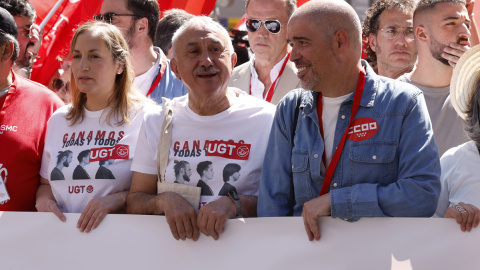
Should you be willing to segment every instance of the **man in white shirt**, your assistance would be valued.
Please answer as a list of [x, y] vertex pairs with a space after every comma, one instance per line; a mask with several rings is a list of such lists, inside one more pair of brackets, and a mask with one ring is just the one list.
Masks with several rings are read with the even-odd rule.
[[469, 140], [464, 131], [464, 125], [462, 120], [457, 114], [452, 106], [450, 99], [450, 84], [453, 68], [461, 55], [469, 49], [470, 27], [471, 21], [464, 0], [452, 0], [448, 1], [442, 0], [433, 1], [421, 0], [418, 4], [414, 13], [413, 21], [418, 54], [418, 61], [414, 70], [400, 77], [399, 80], [413, 84], [423, 91], [430, 117], [432, 122], [435, 141], [438, 147], [440, 156], [450, 148], [459, 145]]
[[135, 0], [104, 0], [100, 10], [100, 14], [93, 16], [97, 20], [101, 20], [119, 27], [122, 31], [129, 44], [133, 68], [136, 75], [135, 84], [141, 93], [150, 97], [157, 102], [161, 104], [161, 97], [173, 98], [187, 94], [186, 89], [182, 82], [176, 78], [170, 67], [170, 63], [162, 51], [157, 47], [152, 46], [155, 38], [157, 24], [160, 16], [159, 6], [156, 0], [149, 0], [145, 1]]
[[286, 40], [286, 28], [288, 20], [296, 8], [296, 0], [247, 0], [245, 4], [247, 16], [246, 25], [248, 31], [248, 37], [251, 49], [255, 53], [250, 61], [239, 66], [234, 69], [230, 82], [230, 86], [239, 88], [247, 93], [272, 103], [276, 104], [291, 90], [300, 87], [300, 82], [296, 75], [296, 69], [294, 64], [289, 59], [289, 54], [290, 48]]

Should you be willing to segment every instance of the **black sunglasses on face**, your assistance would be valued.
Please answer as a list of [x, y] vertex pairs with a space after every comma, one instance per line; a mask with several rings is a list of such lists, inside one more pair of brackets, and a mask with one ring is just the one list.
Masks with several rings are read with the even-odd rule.
[[260, 27], [263, 22], [264, 26], [270, 33], [275, 34], [279, 33], [281, 29], [281, 23], [277, 20], [265, 20], [251, 19], [247, 19], [246, 22], [246, 27], [249, 32], [253, 32], [257, 31]]
[[103, 22], [111, 24], [112, 21], [114, 16], [126, 16], [137, 17], [141, 17], [141, 16], [134, 14], [118, 14], [110, 12], [109, 13], [101, 14], [96, 14], [93, 16], [94, 20], [99, 21], [103, 21]]

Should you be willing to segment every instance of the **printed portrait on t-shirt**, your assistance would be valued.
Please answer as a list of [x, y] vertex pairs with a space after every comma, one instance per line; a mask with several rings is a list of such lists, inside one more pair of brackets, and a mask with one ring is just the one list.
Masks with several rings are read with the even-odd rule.
[[201, 195], [204, 196], [213, 196], [213, 192], [209, 185], [207, 183], [208, 181], [213, 179], [214, 175], [213, 166], [211, 161], [201, 161], [197, 166], [197, 171], [200, 176], [200, 180], [198, 181], [197, 186], [201, 188]]
[[115, 179], [115, 177], [112, 172], [109, 168], [110, 165], [114, 163], [115, 160], [113, 159], [109, 159], [107, 160], [100, 160], [99, 163], [99, 167], [96, 173], [95, 178], [96, 179]]
[[51, 172], [50, 177], [51, 181], [60, 180], [65, 180], [65, 177], [62, 171], [63, 167], [69, 167], [70, 163], [72, 162], [73, 156], [73, 152], [69, 150], [64, 150], [66, 151], [60, 151], [58, 152], [56, 165]]
[[87, 150], [81, 151], [77, 157], [79, 164], [75, 169], [72, 176], [73, 180], [80, 180], [91, 179], [86, 170], [85, 171], [85, 166], [89, 164], [90, 160], [89, 155], [90, 155], [90, 151], [88, 148]]
[[241, 166], [235, 163], [229, 163], [224, 167], [223, 172], [223, 178], [224, 184], [218, 194], [220, 196], [227, 196], [227, 195], [230, 191], [234, 191], [236, 193], [238, 192], [233, 184], [234, 182], [238, 181], [241, 175], [240, 174]]
[[192, 173], [191, 171], [191, 167], [189, 162], [182, 160], [175, 160], [174, 162], [175, 164], [173, 168], [174, 170], [175, 175], [175, 179], [174, 183], [184, 184], [186, 182], [190, 182], [190, 177]]

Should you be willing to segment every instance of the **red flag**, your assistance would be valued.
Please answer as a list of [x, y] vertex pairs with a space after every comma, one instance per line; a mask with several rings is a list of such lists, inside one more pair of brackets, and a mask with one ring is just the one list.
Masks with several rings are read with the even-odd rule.
[[[64, 0], [64, 1], [46, 25], [45, 28], [41, 47], [38, 54], [38, 58], [34, 65], [31, 79], [40, 83], [47, 85], [50, 79], [59, 68], [63, 58], [68, 55], [70, 43], [76, 28], [83, 23], [92, 19], [94, 14], [98, 14], [103, 0]], [[161, 12], [169, 9], [176, 8], [183, 9], [193, 15], [209, 15], [215, 6], [217, 0], [158, 0]], [[57, 2], [57, 0], [30, 0], [37, 13], [37, 24], [40, 24]]]
[[[77, 27], [83, 23], [92, 19], [93, 14], [98, 13], [101, 5], [101, 1], [93, 0], [66, 0], [61, 5], [46, 25], [45, 28], [41, 47], [38, 54], [38, 58], [34, 65], [31, 79], [40, 83], [47, 85], [50, 79], [58, 69], [63, 58], [68, 55], [70, 42]], [[44, 19], [46, 15], [45, 13], [46, 9], [45, 7], [49, 7], [48, 12], [56, 2], [55, 0], [31, 0], [32, 5], [39, 11], [38, 14], [39, 19]]]

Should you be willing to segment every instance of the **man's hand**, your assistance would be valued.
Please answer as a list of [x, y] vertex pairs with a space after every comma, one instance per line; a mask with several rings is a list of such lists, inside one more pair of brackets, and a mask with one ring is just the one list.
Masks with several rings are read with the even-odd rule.
[[105, 217], [109, 213], [116, 213], [121, 211], [125, 209], [126, 203], [126, 199], [128, 192], [124, 191], [97, 198], [90, 200], [89, 202], [83, 211], [77, 223], [77, 228], [82, 232], [89, 232], [93, 229], [97, 228], [100, 223]]
[[313, 242], [313, 239], [318, 240], [320, 239], [320, 233], [317, 221], [318, 217], [323, 216], [327, 216], [331, 215], [331, 207], [330, 194], [328, 193], [304, 203], [303, 208], [302, 216], [304, 220], [305, 229], [307, 233], [309, 240]]
[[213, 202], [211, 202], [201, 208], [198, 215], [197, 223], [200, 230], [203, 233], [207, 236], [212, 236], [216, 240], [218, 240], [219, 234], [224, 232], [223, 227], [226, 221], [231, 218], [234, 218], [236, 213], [236, 209], [235, 205], [230, 198], [226, 197]]
[[464, 233], [466, 231], [470, 232], [472, 228], [476, 228], [480, 222], [480, 210], [473, 205], [460, 202], [460, 203], [452, 206], [448, 208], [444, 217], [447, 218], [455, 218], [458, 224], [460, 224], [461, 229]]
[[470, 47], [468, 46], [462, 45], [455, 43], [450, 43], [450, 47], [446, 47], [442, 50], [444, 51], [441, 56], [447, 60], [449, 64], [454, 68], [459, 59]]
[[178, 194], [173, 192], [166, 192], [162, 194], [162, 198], [164, 213], [168, 223], [173, 236], [177, 240], [181, 239], [184, 240], [190, 238], [196, 241], [199, 237], [199, 230], [197, 226], [197, 218], [195, 210], [189, 202]]

